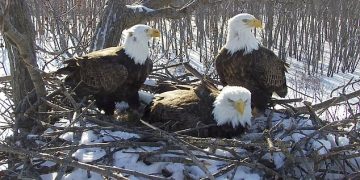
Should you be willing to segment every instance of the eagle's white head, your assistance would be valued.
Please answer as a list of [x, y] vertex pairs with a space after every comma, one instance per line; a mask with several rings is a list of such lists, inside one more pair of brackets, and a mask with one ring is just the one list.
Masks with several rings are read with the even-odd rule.
[[243, 87], [237, 86], [225, 86], [217, 97], [213, 104], [214, 107], [213, 112], [214, 118], [217, 122], [218, 125], [223, 125], [227, 123], [231, 123], [234, 128], [240, 124], [245, 128], [247, 123], [251, 127], [251, 116], [252, 118], [251, 109], [251, 94], [249, 90]]
[[152, 28], [149, 26], [141, 24], [138, 24], [124, 31], [125, 37], [125, 44], [124, 42], [125, 53], [132, 58], [133, 58], [136, 64], [144, 64], [149, 54], [149, 51], [148, 42], [151, 38], [152, 37], [157, 37], [161, 36], [159, 30]]
[[225, 45], [225, 48], [232, 54], [240, 50], [244, 50], [244, 54], [247, 54], [259, 48], [259, 44], [258, 41], [251, 30], [254, 28], [262, 28], [262, 22], [254, 17], [253, 15], [246, 13], [241, 13], [229, 19], [228, 24], [228, 30], [227, 41]]

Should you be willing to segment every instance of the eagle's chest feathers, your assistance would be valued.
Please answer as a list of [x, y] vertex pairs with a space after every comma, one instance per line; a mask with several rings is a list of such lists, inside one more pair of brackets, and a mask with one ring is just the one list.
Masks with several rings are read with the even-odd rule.
[[243, 51], [244, 56], [245, 55], [250, 53], [254, 50], [258, 50], [259, 49], [259, 45], [258, 41], [252, 33], [251, 31], [238, 31], [230, 30], [228, 35], [227, 37], [227, 41], [225, 45], [225, 47], [229, 52], [231, 56], [239, 51]]
[[129, 63], [127, 67], [128, 69], [128, 82], [135, 82], [142, 81], [142, 77], [146, 77], [144, 76], [149, 74], [149, 73], [147, 69], [148, 67], [148, 62], [146, 61], [142, 64], [137, 64], [134, 62]]
[[[250, 54], [245, 55], [244, 57], [243, 52], [244, 51], [239, 51], [234, 54], [230, 56], [224, 64], [224, 73], [227, 75], [224, 77], [228, 77], [227, 82], [229, 82], [231, 84], [235, 83], [235, 84], [239, 83], [236, 81], [242, 81], [242, 78], [246, 76], [246, 72], [249, 67], [251, 59]], [[239, 77], [237, 78], [232, 78], [234, 77]], [[245, 57], [246, 55], [246, 59]]]
[[125, 53], [134, 60], [135, 64], [140, 64], [140, 65], [144, 64], [149, 54], [149, 50], [147, 42], [142, 42], [140, 41], [145, 41], [134, 37], [129, 37], [131, 38], [127, 38], [125, 43], [124, 45]]

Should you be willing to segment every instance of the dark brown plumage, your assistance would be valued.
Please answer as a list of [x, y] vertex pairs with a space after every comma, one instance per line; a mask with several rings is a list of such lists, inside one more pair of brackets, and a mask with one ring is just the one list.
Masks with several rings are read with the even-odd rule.
[[230, 138], [244, 132], [244, 128], [240, 125], [235, 128], [230, 124], [218, 126], [212, 113], [213, 109], [213, 104], [220, 91], [211, 83], [204, 81], [202, 84], [194, 88], [177, 90], [166, 92], [156, 95], [154, 100], [145, 113], [144, 118], [147, 121], [151, 123], [160, 123], [165, 130], [172, 132], [178, 131], [191, 128], [200, 127], [207, 125], [214, 124], [214, 126], [209, 127], [186, 133], [187, 135], [202, 137], [219, 137]]
[[236, 52], [232, 55], [230, 55], [227, 49], [223, 48], [217, 56], [216, 59], [216, 68], [222, 84], [227, 85], [233, 85], [242, 86], [250, 90], [252, 94], [252, 105], [256, 107], [260, 110], [264, 110], [272, 95], [274, 91], [281, 97], [285, 97], [287, 93], [287, 89], [285, 73], [288, 66], [289, 65], [280, 59], [271, 51], [263, 47], [259, 47], [259, 50], [253, 50], [250, 54], [243, 55], [244, 51], [242, 50]]
[[233, 17], [229, 20], [227, 41], [224, 47], [220, 51], [215, 60], [216, 69], [223, 85], [242, 86], [250, 90], [252, 98], [252, 106], [257, 110], [264, 111], [270, 101], [273, 92], [275, 92], [281, 97], [285, 97], [287, 93], [287, 89], [285, 73], [287, 70], [288, 64], [279, 58], [270, 50], [260, 45], [251, 30], [253, 28], [258, 28], [262, 27], [262, 23], [253, 16], [247, 13], [243, 13]]
[[129, 103], [130, 108], [137, 109], [140, 105], [138, 91], [148, 75], [151, 73], [153, 64], [151, 60], [147, 59], [144, 64], [136, 64], [133, 59], [126, 54], [123, 47], [119, 46], [120, 47], [112, 47], [90, 53], [83, 56], [74, 58], [66, 61], [65, 63], [67, 66], [57, 71], [59, 73], [68, 75], [65, 80], [65, 84], [74, 89], [76, 94], [80, 97], [91, 95], [95, 98], [97, 107], [105, 111], [105, 114], [110, 115], [114, 114], [115, 102], [124, 100]]

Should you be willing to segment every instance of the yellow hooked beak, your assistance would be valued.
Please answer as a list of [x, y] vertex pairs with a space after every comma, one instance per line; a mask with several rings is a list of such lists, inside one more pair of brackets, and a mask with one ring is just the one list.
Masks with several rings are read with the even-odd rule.
[[245, 102], [243, 100], [239, 100], [239, 101], [234, 102], [235, 109], [242, 115], [243, 115], [245, 107]]
[[153, 28], [148, 31], [148, 35], [151, 37], [160, 37], [160, 31], [156, 29]]
[[247, 22], [247, 24], [248, 26], [258, 28], [262, 28], [263, 26], [262, 21], [259, 20], [255, 18], [250, 20]]

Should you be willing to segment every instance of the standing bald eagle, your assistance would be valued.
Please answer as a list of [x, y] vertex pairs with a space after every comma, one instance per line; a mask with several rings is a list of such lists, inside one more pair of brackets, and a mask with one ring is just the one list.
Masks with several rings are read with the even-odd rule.
[[274, 91], [276, 93], [281, 97], [285, 97], [287, 93], [287, 89], [285, 73], [288, 66], [289, 65], [276, 56], [272, 51], [261, 46], [251, 31], [252, 28], [258, 28], [262, 27], [262, 22], [258, 20], [252, 15], [244, 13], [235, 16], [229, 20], [228, 29], [227, 41], [224, 47], [220, 51], [215, 60], [216, 69], [223, 85], [227, 85], [242, 86], [250, 90], [252, 97], [252, 105], [255, 114], [258, 111], [263, 112], [268, 105], [268, 104]]
[[221, 92], [212, 84], [204, 81], [200, 86], [193, 88], [170, 91], [156, 95], [144, 116], [144, 120], [145, 120], [151, 123], [159, 122], [166, 126], [165, 130], [172, 131], [176, 131], [213, 124], [216, 125], [189, 133], [188, 135], [203, 137], [221, 137], [230, 138], [240, 134], [245, 130], [246, 125], [251, 126], [251, 94], [246, 88], [235, 86], [227, 86], [223, 88]]
[[91, 95], [93, 95], [96, 101], [96, 105], [100, 110], [104, 110], [106, 115], [114, 115], [115, 101], [127, 101], [132, 110], [138, 110], [140, 105], [138, 91], [148, 75], [151, 73], [153, 64], [151, 60], [148, 57], [149, 53], [148, 42], [151, 37], [159, 37], [160, 35], [159, 31], [146, 25], [136, 25], [125, 31], [126, 38], [123, 46], [112, 47], [92, 52], [81, 57], [77, 57], [63, 62], [68, 65], [56, 72], [62, 74], [67, 74], [65, 80], [65, 84], [73, 88], [76, 94], [80, 97]]

